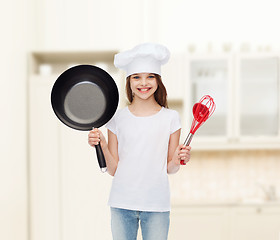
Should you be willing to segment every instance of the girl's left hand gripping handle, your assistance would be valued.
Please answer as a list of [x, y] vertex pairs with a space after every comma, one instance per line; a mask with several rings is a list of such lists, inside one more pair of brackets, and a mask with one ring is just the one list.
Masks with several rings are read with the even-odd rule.
[[99, 143], [98, 145], [95, 146], [97, 157], [98, 162], [101, 170], [102, 173], [103, 171], [103, 173], [107, 171], [107, 168], [105, 158], [101, 147]]

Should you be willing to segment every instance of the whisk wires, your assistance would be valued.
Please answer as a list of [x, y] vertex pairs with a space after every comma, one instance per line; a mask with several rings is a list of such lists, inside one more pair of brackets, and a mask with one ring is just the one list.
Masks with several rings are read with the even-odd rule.
[[194, 134], [201, 125], [212, 115], [215, 110], [216, 106], [212, 97], [208, 95], [204, 95], [200, 100], [200, 101], [193, 106], [193, 116], [194, 116], [191, 127], [190, 133]]

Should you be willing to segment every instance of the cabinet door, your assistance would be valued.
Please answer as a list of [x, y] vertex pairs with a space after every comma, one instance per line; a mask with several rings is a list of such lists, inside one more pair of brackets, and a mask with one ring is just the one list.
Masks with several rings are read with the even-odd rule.
[[111, 177], [106, 173], [101, 173], [96, 157], [95, 149], [89, 146], [87, 142], [87, 132], [75, 130], [61, 124], [60, 133], [60, 153], [61, 169], [60, 173], [61, 187], [61, 213], [62, 223], [61, 230], [63, 234], [63, 240], [90, 239], [111, 239], [110, 222], [110, 210], [107, 204], [110, 189]]
[[231, 236], [231, 240], [246, 240], [250, 239], [259, 240], [278, 240], [280, 232], [280, 207], [242, 207], [240, 208], [233, 209], [232, 221], [231, 223], [232, 229]]
[[210, 240], [208, 239], [223, 240], [228, 239], [227, 235], [228, 233], [228, 212], [227, 208], [219, 207], [187, 207], [182, 208], [178, 207], [172, 209], [171, 214], [169, 240], [184, 240], [188, 239], [197, 240]]
[[231, 61], [229, 57], [220, 57], [222, 58], [214, 57], [205, 57], [197, 59], [192, 58], [189, 63], [189, 72], [190, 86], [189, 93], [190, 97], [187, 99], [191, 99], [191, 103], [190, 107], [192, 107], [195, 103], [199, 101], [201, 97], [205, 95], [209, 95], [213, 97], [217, 107], [216, 108], [215, 112], [211, 117], [205, 124], [205, 126], [201, 127], [196, 134], [198, 136], [205, 136], [209, 137], [218, 136], [226, 137], [229, 133], [229, 128], [230, 120], [229, 122], [231, 92], [229, 91], [231, 84]]
[[176, 101], [181, 101], [183, 97], [184, 93], [184, 87], [183, 83], [184, 77], [184, 68], [185, 70], [184, 61], [184, 56], [185, 55], [176, 53], [177, 54], [172, 54], [168, 63], [162, 67], [162, 79], [166, 88], [167, 92], [168, 100], [169, 102]]
[[60, 240], [60, 225], [61, 221], [60, 210], [60, 178], [59, 174], [60, 169], [59, 148], [58, 122], [51, 108], [50, 96], [52, 84], [55, 77], [44, 77], [34, 76], [30, 78], [29, 87], [29, 171], [30, 189], [31, 235], [31, 239], [46, 240]]
[[278, 135], [279, 123], [279, 59], [275, 56], [268, 56], [248, 57], [244, 56], [239, 58], [239, 88], [237, 88], [237, 92], [239, 101], [239, 112], [240, 116], [239, 129], [240, 136], [249, 136], [254, 137], [269, 136], [274, 137]]

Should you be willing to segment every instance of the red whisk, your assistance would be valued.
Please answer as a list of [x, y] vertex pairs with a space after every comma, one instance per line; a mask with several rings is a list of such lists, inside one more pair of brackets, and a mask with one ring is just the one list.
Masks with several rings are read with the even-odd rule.
[[[212, 97], [208, 95], [206, 95], [202, 97], [198, 103], [194, 104], [193, 109], [193, 116], [194, 116], [191, 127], [190, 132], [187, 137], [184, 143], [185, 146], [189, 146], [194, 134], [201, 125], [212, 115], [215, 110], [216, 106]], [[185, 165], [184, 160], [182, 160], [180, 161], [181, 165]]]

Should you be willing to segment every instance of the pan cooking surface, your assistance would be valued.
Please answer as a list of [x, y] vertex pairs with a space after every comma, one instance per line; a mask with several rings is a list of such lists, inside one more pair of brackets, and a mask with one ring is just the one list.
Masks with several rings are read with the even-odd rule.
[[80, 82], [73, 86], [68, 92], [65, 97], [64, 106], [64, 110], [67, 117], [73, 121], [82, 124], [89, 124], [96, 121], [101, 118], [105, 111], [106, 107], [106, 98], [103, 92], [99, 86], [92, 82], [84, 81], [85, 82]]

